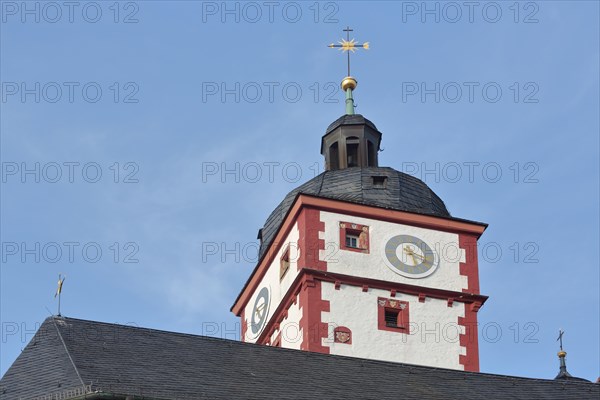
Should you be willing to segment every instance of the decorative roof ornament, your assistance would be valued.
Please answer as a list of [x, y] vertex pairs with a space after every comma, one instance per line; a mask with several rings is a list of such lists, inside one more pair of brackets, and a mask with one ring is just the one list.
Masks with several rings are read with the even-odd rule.
[[566, 362], [565, 358], [567, 353], [563, 349], [563, 340], [564, 331], [560, 328], [558, 338], [560, 350], [557, 354], [559, 358], [560, 362], [560, 369], [558, 374], [555, 379], [568, 379], [573, 377], [567, 372], [566, 366]]
[[346, 94], [346, 115], [354, 115], [354, 102], [352, 92], [357, 87], [357, 80], [351, 76], [350, 69], [350, 52], [354, 53], [358, 48], [362, 48], [368, 50], [370, 46], [369, 42], [357, 43], [354, 39], [350, 39], [350, 33], [354, 30], [348, 27], [342, 31], [346, 32], [346, 39], [342, 39], [338, 44], [331, 43], [328, 47], [333, 48], [338, 48], [343, 52], [347, 52], [347, 76], [342, 80], [341, 87]]
[[566, 357], [567, 353], [563, 350], [563, 336], [565, 332], [560, 328], [559, 333], [557, 340], [559, 342], [560, 350], [557, 354], [559, 358], [560, 363], [560, 367], [559, 374], [555, 378], [555, 380], [561, 379], [562, 380], [574, 380], [578, 381], [589, 382], [589, 381], [585, 379], [572, 376], [567, 370], [566, 363]]
[[58, 295], [58, 316], [61, 316], [60, 306], [61, 304], [61, 296], [63, 284], [66, 278], [66, 276], [62, 277], [60, 273], [57, 285], [57, 289], [54, 296], [55, 299]]

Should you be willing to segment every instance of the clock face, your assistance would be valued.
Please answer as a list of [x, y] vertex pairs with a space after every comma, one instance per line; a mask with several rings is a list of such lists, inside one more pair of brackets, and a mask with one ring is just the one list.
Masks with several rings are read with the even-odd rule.
[[406, 277], [413, 278], [422, 278], [431, 275], [436, 269], [439, 261], [437, 255], [427, 243], [417, 237], [409, 235], [397, 235], [390, 238], [385, 245], [384, 250], [384, 259], [387, 266], [397, 273]]
[[253, 334], [257, 335], [261, 332], [265, 325], [267, 320], [268, 310], [269, 312], [270, 298], [269, 290], [267, 287], [263, 287], [256, 298], [254, 306], [252, 310], [251, 322], [250, 327]]

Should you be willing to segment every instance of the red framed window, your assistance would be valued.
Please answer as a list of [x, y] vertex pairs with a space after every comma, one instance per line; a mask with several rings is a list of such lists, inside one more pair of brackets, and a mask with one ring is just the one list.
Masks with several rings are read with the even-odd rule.
[[378, 298], [378, 329], [383, 330], [406, 333], [409, 333], [409, 302], [394, 299]]
[[282, 280], [285, 275], [288, 271], [290, 267], [290, 247], [288, 243], [288, 245], [281, 256], [280, 263], [280, 280]]
[[353, 251], [364, 253], [369, 253], [369, 226], [345, 222], [340, 222], [340, 249], [344, 250]]

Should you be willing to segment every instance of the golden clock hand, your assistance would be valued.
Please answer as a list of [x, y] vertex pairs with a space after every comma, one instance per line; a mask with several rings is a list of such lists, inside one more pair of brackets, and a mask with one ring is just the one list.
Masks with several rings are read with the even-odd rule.
[[420, 263], [418, 263], [415, 257], [420, 258], [422, 263], [423, 259], [424, 261], [424, 257], [414, 252], [414, 250], [413, 250], [407, 246], [405, 246], [403, 250], [408, 254], [406, 255], [410, 255], [413, 260], [415, 266]]
[[255, 313], [259, 318], [262, 317], [262, 311], [264, 310], [265, 304], [263, 304], [261, 305], [256, 307], [256, 309], [254, 311]]
[[410, 253], [410, 254], [413, 260], [414, 266], [416, 266], [418, 264], [416, 259], [415, 256], [416, 254], [413, 252]]

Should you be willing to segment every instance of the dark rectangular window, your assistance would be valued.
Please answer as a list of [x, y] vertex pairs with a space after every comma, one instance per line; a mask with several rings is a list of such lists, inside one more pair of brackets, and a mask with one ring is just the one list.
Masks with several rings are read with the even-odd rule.
[[290, 265], [290, 251], [289, 244], [286, 249], [284, 251], [282, 256], [280, 260], [280, 280], [283, 279], [283, 278], [289, 269]]
[[385, 189], [386, 187], [387, 181], [387, 177], [385, 176], [373, 176], [372, 179], [373, 184], [373, 188], [378, 189]]
[[368, 166], [371, 167], [375, 167], [376, 165], [376, 154], [375, 150], [374, 145], [371, 141], [368, 141]]
[[354, 142], [349, 140], [347, 143], [347, 166], [350, 167], [358, 167], [359, 165], [359, 144], [357, 139], [355, 143]]
[[398, 322], [399, 310], [391, 309], [387, 309], [386, 307], [385, 312], [385, 323], [387, 327], [392, 327], [397, 328], [398, 326]]
[[336, 142], [330, 146], [329, 157], [329, 165], [331, 170], [335, 170], [339, 169], [339, 156], [338, 143]]

